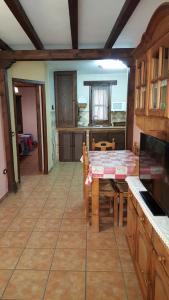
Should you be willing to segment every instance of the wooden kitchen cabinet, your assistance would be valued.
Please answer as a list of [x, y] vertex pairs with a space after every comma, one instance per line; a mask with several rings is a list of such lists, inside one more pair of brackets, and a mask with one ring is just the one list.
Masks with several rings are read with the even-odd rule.
[[127, 239], [130, 250], [131, 255], [133, 260], [142, 291], [144, 299], [149, 300], [169, 300], [169, 250], [148, 220], [143, 211], [141, 207], [129, 188], [128, 204], [127, 223]]
[[136, 244], [136, 258], [135, 262], [137, 271], [142, 289], [144, 296], [145, 299], [148, 299], [148, 291], [150, 284], [150, 263], [151, 263], [150, 259], [152, 251], [151, 241], [147, 235], [145, 231], [142, 222], [142, 218], [140, 221], [140, 217], [138, 217], [137, 221], [137, 225]]
[[127, 238], [131, 254], [132, 254], [132, 257], [135, 257], [135, 243], [136, 237], [137, 219], [137, 215], [136, 210], [133, 203], [131, 199], [132, 197], [132, 195], [129, 191], [128, 195], [128, 199], [129, 197], [130, 201], [128, 201], [127, 214], [128, 214], [127, 231]]
[[75, 127], [76, 125], [77, 113], [77, 75], [76, 71], [56, 71], [58, 72], [54, 72], [54, 83], [55, 95], [56, 115], [56, 119], [57, 127], [63, 128], [70, 127]]
[[79, 162], [82, 155], [82, 147], [83, 141], [84, 143], [86, 139], [86, 135], [85, 132], [79, 132], [65, 131], [61, 131], [63, 132], [59, 132], [59, 160], [62, 161], [66, 162], [75, 161]]
[[152, 262], [152, 281], [151, 300], [169, 300], [169, 278], [167, 274], [164, 269], [163, 264], [164, 263], [166, 263], [161, 260], [161, 256], [157, 255], [155, 251], [153, 251]]

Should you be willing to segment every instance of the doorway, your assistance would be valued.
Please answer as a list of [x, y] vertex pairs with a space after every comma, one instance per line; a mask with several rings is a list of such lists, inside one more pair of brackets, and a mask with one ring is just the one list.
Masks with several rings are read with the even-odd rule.
[[18, 79], [14, 78], [13, 80], [14, 110], [16, 133], [17, 160], [18, 162], [18, 177], [20, 182], [23, 176], [43, 174], [48, 174], [48, 161], [47, 138], [46, 109], [45, 92], [45, 85], [41, 82], [37, 82], [29, 80]]

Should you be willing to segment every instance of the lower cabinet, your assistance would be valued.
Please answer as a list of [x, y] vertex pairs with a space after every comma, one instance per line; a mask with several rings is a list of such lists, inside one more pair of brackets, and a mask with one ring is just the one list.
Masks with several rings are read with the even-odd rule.
[[61, 131], [63, 132], [59, 132], [59, 160], [64, 162], [68, 162], [75, 161], [79, 162], [82, 155], [82, 147], [83, 141], [84, 143], [86, 139], [86, 135], [85, 132], [79, 132]]
[[153, 251], [152, 262], [152, 287], [151, 296], [151, 300], [169, 300], [169, 278], [164, 269], [161, 262], [160, 263], [159, 256], [155, 253], [157, 252]]
[[[136, 210], [132, 202], [133, 201], [128, 201], [127, 214], [128, 214], [127, 231], [127, 236], [129, 247], [133, 258], [134, 256], [135, 258], [135, 246], [136, 234], [137, 216]], [[129, 193], [129, 197], [133, 197], [130, 195]]]
[[140, 282], [144, 296], [145, 299], [149, 299], [148, 295], [150, 286], [150, 265], [151, 261], [150, 259], [152, 251], [151, 241], [147, 235], [144, 229], [142, 222], [140, 221], [140, 217], [138, 217], [137, 222], [137, 226], [136, 245], [136, 254], [135, 263]]
[[142, 291], [144, 299], [149, 300], [169, 300], [169, 250], [164, 244], [157, 233], [152, 227], [147, 218], [144, 214], [139, 204], [130, 190], [129, 189], [128, 203], [127, 226], [127, 238], [130, 250], [136, 270]]

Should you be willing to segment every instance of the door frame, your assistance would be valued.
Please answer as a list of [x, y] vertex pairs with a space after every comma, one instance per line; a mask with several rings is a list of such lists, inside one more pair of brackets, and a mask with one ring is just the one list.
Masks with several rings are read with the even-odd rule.
[[[16, 98], [14, 90], [15, 85], [22, 87], [35, 87], [36, 105], [37, 122], [38, 142], [38, 158], [39, 170], [41, 173], [43, 169], [43, 174], [48, 174], [48, 154], [47, 133], [47, 126], [46, 111], [46, 107], [45, 86], [45, 82], [41, 81], [37, 81], [24, 79], [16, 78], [12, 78], [13, 98], [14, 113], [15, 123], [15, 133], [17, 134], [16, 129], [17, 131], [16, 122]], [[20, 184], [20, 174], [19, 153], [19, 149], [18, 144], [16, 138], [17, 158], [18, 178]], [[42, 154], [42, 148], [43, 150], [43, 157]]]

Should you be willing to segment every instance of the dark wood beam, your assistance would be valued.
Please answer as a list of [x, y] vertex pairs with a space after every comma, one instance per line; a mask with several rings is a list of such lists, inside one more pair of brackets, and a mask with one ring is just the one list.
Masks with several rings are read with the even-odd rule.
[[40, 50], [45, 48], [43, 46], [43, 45], [36, 32], [26, 14], [24, 10], [19, 1], [20, 0], [4, 0], [7, 5], [19, 23], [31, 41], [35, 47], [35, 48]]
[[0, 60], [4, 60], [25, 61], [31, 61], [35, 60], [40, 61], [61, 60], [84, 60], [115, 59], [119, 59], [121, 60], [128, 65], [130, 62], [132, 55], [133, 48], [115, 48], [113, 49], [89, 49], [59, 50], [28, 50], [6, 51], [0, 51]]
[[0, 49], [3, 50], [11, 50], [12, 52], [12, 48], [7, 45], [1, 38], [0, 40]]
[[126, 0], [118, 17], [107, 40], [104, 48], [112, 48], [115, 42], [119, 36], [129, 19], [140, 1], [141, 0]]
[[72, 48], [74, 49], [78, 49], [78, 0], [68, 0], [69, 8], [70, 24], [71, 30], [72, 44]]

